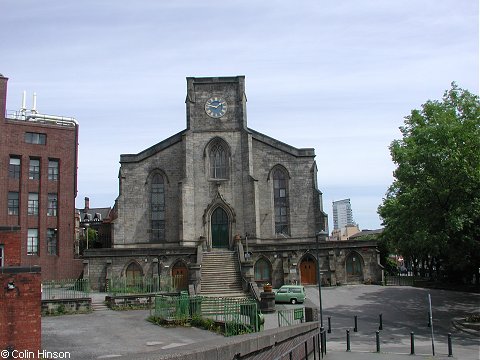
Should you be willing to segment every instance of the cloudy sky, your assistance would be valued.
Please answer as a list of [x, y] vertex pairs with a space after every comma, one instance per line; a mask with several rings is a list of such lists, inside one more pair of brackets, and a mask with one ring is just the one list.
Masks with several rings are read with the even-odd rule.
[[0, 25], [0, 73], [9, 78], [7, 110], [19, 110], [21, 103], [22, 91], [27, 90], [29, 108], [32, 93], [37, 92], [37, 108], [42, 113], [75, 117], [80, 123], [79, 165], [77, 207], [83, 207], [83, 198], [89, 195], [92, 207], [112, 206], [118, 193], [119, 154], [138, 152], [185, 128], [186, 76], [246, 75], [249, 127], [297, 147], [315, 147], [317, 156], [319, 184], [324, 194], [324, 206], [333, 229], [331, 201], [350, 198], [355, 219], [362, 229], [379, 228], [381, 223], [376, 211], [392, 179], [393, 166], [388, 149], [391, 140], [400, 137], [399, 127], [412, 108], [417, 108], [428, 99], [439, 99], [454, 80], [463, 88], [479, 93], [479, 12], [477, 0], [438, 0], [252, 1], [178, 0], [174, 1], [66, 0], [1, 0], [0, 7], [2, 18]]

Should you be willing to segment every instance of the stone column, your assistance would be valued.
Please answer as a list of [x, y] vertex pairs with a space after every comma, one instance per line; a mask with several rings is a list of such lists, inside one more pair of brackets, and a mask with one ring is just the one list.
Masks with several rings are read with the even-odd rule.
[[275, 293], [273, 292], [261, 292], [260, 297], [260, 309], [262, 313], [270, 313], [275, 312]]

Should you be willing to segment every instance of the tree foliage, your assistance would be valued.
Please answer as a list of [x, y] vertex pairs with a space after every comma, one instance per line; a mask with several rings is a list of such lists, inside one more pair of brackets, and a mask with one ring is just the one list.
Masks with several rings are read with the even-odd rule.
[[480, 261], [480, 106], [479, 97], [465, 90], [458, 88], [454, 82], [450, 90], [446, 91], [441, 101], [427, 101], [420, 110], [412, 110], [410, 115], [405, 118], [404, 126], [400, 127], [403, 138], [392, 142], [390, 148], [392, 159], [397, 166], [394, 175], [394, 180], [378, 210], [385, 227], [384, 236], [390, 238], [397, 250], [416, 267], [420, 264], [422, 269], [428, 268], [430, 274], [446, 275], [453, 279], [471, 279], [473, 275], [478, 276]]

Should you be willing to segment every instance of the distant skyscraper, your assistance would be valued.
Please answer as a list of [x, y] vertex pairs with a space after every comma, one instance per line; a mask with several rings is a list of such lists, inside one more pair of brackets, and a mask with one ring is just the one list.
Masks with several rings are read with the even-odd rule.
[[354, 225], [353, 216], [351, 206], [350, 199], [345, 199], [343, 200], [333, 201], [333, 213], [334, 229], [341, 229], [349, 225]]

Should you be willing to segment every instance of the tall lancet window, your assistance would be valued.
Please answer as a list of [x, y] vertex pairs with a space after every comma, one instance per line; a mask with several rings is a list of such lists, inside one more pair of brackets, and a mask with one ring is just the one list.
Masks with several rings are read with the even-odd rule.
[[275, 233], [289, 235], [289, 209], [288, 186], [288, 176], [284, 170], [276, 168], [273, 173], [274, 206], [275, 220]]
[[227, 164], [228, 160], [227, 151], [221, 143], [215, 143], [211, 148], [210, 153], [210, 157], [211, 177], [215, 179], [227, 179]]
[[164, 181], [163, 177], [159, 174], [155, 174], [151, 181], [151, 242], [159, 242], [165, 240], [165, 190]]

